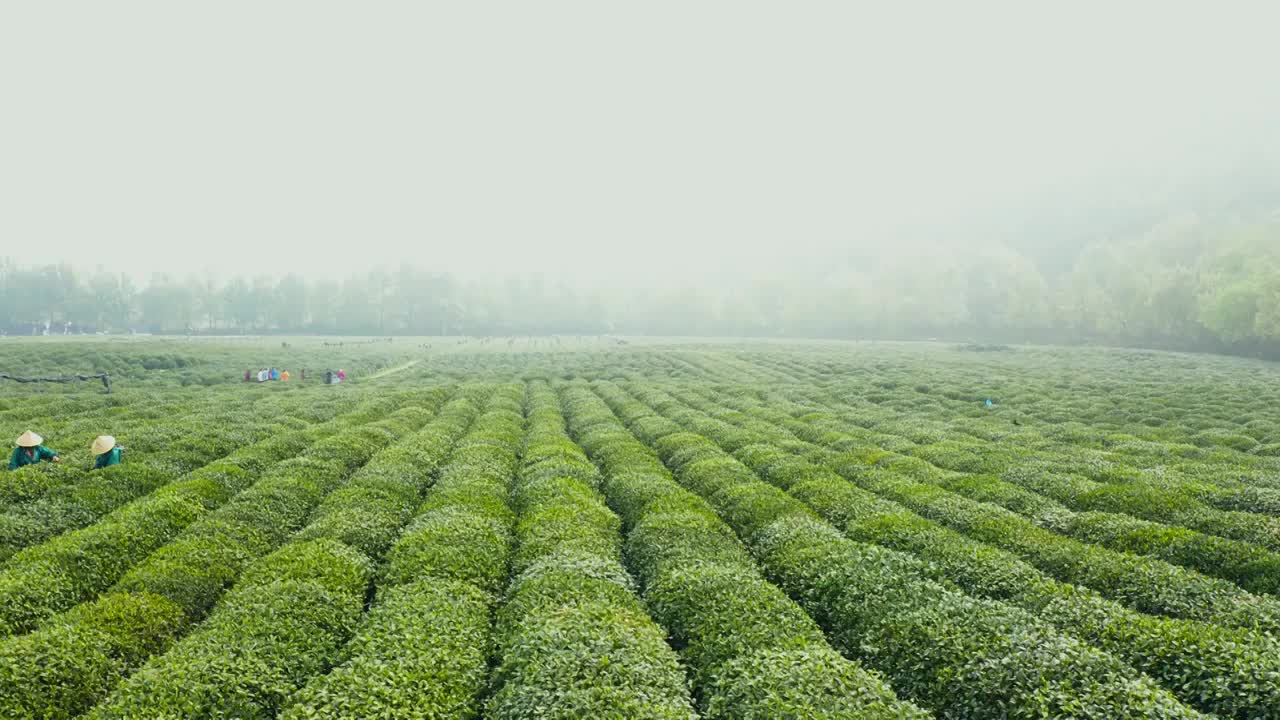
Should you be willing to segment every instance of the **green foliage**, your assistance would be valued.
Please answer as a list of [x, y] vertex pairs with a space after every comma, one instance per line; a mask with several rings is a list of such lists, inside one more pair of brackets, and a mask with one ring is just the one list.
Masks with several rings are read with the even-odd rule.
[[[141, 388], [90, 398], [62, 391], [19, 398], [0, 389], [0, 423], [38, 429], [66, 451], [65, 464], [0, 474], [0, 533], [18, 539], [0, 573], [0, 616], [14, 623], [0, 643], [0, 717], [420, 717], [888, 718], [1205, 717], [1251, 720], [1279, 715], [1280, 465], [1262, 449], [1280, 442], [1280, 375], [1261, 364], [1147, 353], [1019, 348], [1017, 353], [951, 353], [879, 346], [793, 351], [745, 344], [602, 353], [460, 351], [366, 385], [227, 385], [201, 397], [156, 377]], [[96, 474], [84, 470], [88, 440], [105, 427], [121, 434], [134, 454], [125, 466]], [[129, 356], [186, 357], [158, 341], [140, 341]], [[215, 349], [181, 372], [202, 372], [226, 361]], [[49, 342], [49, 364], [76, 363], [76, 354]]]
[[[13, 637], [0, 644], [0, 654], [8, 654], [14, 664], [27, 667], [52, 659], [41, 673], [29, 679], [11, 701], [26, 707], [30, 697], [42, 696], [50, 699], [40, 710], [46, 717], [69, 717], [84, 711], [154, 653], [163, 650], [192, 621], [203, 617], [244, 570], [285, 539], [291, 527], [300, 527], [323, 493], [343, 480], [333, 462], [309, 461], [305, 457], [269, 465], [250, 460], [246, 465], [265, 469], [262, 477], [225, 504], [188, 525], [182, 532], [126, 572], [112, 594], [54, 617], [33, 634]], [[78, 581], [85, 595], [95, 585], [104, 587], [126, 564], [116, 558], [127, 556], [128, 545], [116, 545], [116, 525], [102, 524], [57, 541], [77, 542], [63, 564], [74, 570], [92, 570], [51, 575], [28, 587], [49, 587], [51, 595], [40, 599], [43, 614], [74, 603], [78, 597], [67, 597], [65, 588]], [[299, 575], [359, 601], [353, 604], [358, 614], [370, 570], [364, 557], [336, 544], [308, 545], [308, 554], [291, 548], [279, 557], [261, 561], [265, 570], [256, 570], [256, 582], [274, 582], [278, 576]], [[206, 507], [197, 500], [209, 496], [201, 491], [191, 500], [185, 485], [155, 496], [159, 507], [182, 502], [189, 516]], [[195, 482], [213, 482], [213, 478], [233, 478], [241, 485], [245, 478], [239, 473], [228, 473], [225, 463]], [[146, 616], [157, 603], [163, 612], [176, 616], [172, 621], [158, 617], [152, 622], [130, 622], [128, 617]], [[343, 417], [315, 437], [330, 437], [349, 426]], [[337, 570], [325, 575], [325, 565], [309, 562], [318, 554], [326, 555]], [[80, 535], [91, 538], [106, 532], [110, 543], [80, 544]], [[84, 655], [85, 663], [58, 659], [70, 651]], [[144, 510], [154, 505], [146, 498], [136, 505]], [[136, 532], [139, 527], [125, 522], [124, 531]], [[374, 407], [395, 407], [379, 399]], [[0, 691], [0, 706], [11, 699]], [[354, 414], [359, 417], [370, 411], [366, 406]]]
[[[148, 717], [214, 717], [273, 718], [302, 681], [332, 664], [345, 638], [353, 631], [362, 611], [363, 593], [352, 596], [311, 581], [285, 580], [234, 591], [196, 634], [187, 637], [163, 656], [139, 670], [106, 701], [87, 716], [94, 719]], [[257, 642], [246, 644], [244, 638], [254, 638]]]
[[[807, 474], [809, 479], [790, 488], [792, 494], [854, 538], [913, 553], [930, 562], [929, 571], [958, 584], [969, 593], [1012, 602], [1064, 631], [1113, 654], [1150, 675], [1186, 701], [1225, 716], [1249, 718], [1274, 714], [1280, 691], [1274, 684], [1280, 657], [1270, 638], [1206, 624], [1143, 615], [1104, 599], [1086, 589], [1057, 582], [1012, 555], [921, 518], [897, 504], [878, 497], [814, 465]], [[1047, 517], [1073, 517], [1052, 501], [981, 475], [948, 480], [948, 486], [967, 495], [982, 496]], [[769, 410], [775, 439], [787, 437], [785, 426], [803, 433], [807, 427], [794, 425], [786, 415]], [[798, 452], [843, 469], [843, 454], [798, 447]], [[762, 475], [772, 482], [786, 482], [772, 474], [777, 462], [762, 462], [760, 452], [742, 454], [757, 461]], [[838, 434], [823, 433], [823, 443], [842, 448], [849, 447]], [[867, 474], [851, 464], [847, 476], [856, 480]], [[819, 422], [822, 416], [806, 412], [805, 422]], [[698, 397], [689, 398], [698, 407], [712, 407]], [[749, 403], [734, 403], [734, 407], [749, 407]]]
[[[68, 717], [93, 704], [101, 697], [103, 685], [118, 682], [149, 655], [163, 651], [187, 625], [182, 608], [161, 597], [149, 594], [133, 595], [112, 594], [78, 608], [32, 634], [11, 638], [0, 645], [0, 716], [43, 720]], [[56, 678], [58, 682], [50, 682], [45, 678]]]
[[507, 564], [506, 553], [511, 541], [509, 530], [499, 522], [462, 507], [451, 506], [422, 516], [415, 520], [391, 549], [381, 579], [383, 583], [397, 584], [410, 582], [424, 575], [439, 576], [475, 585], [490, 593], [499, 591], [505, 578]]
[[[805, 718], [874, 717], [926, 718], [929, 714], [897, 699], [880, 679], [831, 650], [818, 627], [793, 601], [762, 577], [734, 533], [701, 498], [678, 486], [655, 456], [634, 439], [595, 394], [580, 386], [561, 391], [574, 437], [602, 467], [606, 497], [625, 514], [631, 529], [626, 546], [627, 561], [645, 587], [644, 598], [655, 619], [669, 630], [683, 660], [689, 664], [699, 710], [707, 718]], [[712, 448], [696, 437], [680, 435], [662, 445], [671, 456], [679, 453], [691, 469], [703, 463], [695, 458]], [[613, 406], [619, 417], [636, 423], [645, 413], [634, 403], [619, 402]], [[716, 467], [702, 468], [710, 486], [716, 486]], [[620, 399], [608, 385], [597, 389], [607, 398]]]
[[797, 650], [774, 648], [741, 655], [723, 666], [709, 686], [708, 695], [712, 698], [705, 712], [705, 717], [750, 720], [770, 720], [781, 717], [820, 720], [851, 718], [874, 720], [923, 720], [932, 716], [928, 712], [907, 706], [896, 698], [888, 686], [873, 679], [866, 672], [830, 649], [813, 647]]
[[312, 682], [295, 695], [290, 706], [280, 717], [286, 720], [390, 717], [401, 718], [476, 718], [475, 698], [485, 684], [490, 640], [488, 633], [491, 597], [468, 583], [433, 578], [390, 588], [381, 595], [345, 649], [351, 659]]
[[655, 624], [633, 592], [632, 580], [620, 563], [620, 522], [592, 485], [598, 475], [584, 453], [566, 436], [557, 398], [544, 384], [534, 383], [528, 391], [529, 427], [514, 501], [519, 512], [513, 567], [518, 573], [507, 588], [506, 600], [497, 618], [498, 664], [493, 677], [494, 692], [488, 705], [491, 718], [643, 718], [670, 720], [695, 718], [683, 672], [660, 627]]
[[[747, 542], [768, 573], [818, 621], [844, 653], [860, 657], [892, 679], [896, 689], [949, 717], [990, 717], [995, 709], [1008, 708], [1017, 716], [1140, 717], [1198, 717], [1167, 692], [1117, 659], [1093, 648], [1018, 609], [963, 594], [932, 580], [928, 566], [909, 556], [851, 541], [827, 524], [798, 510], [799, 500], [759, 482], [745, 466], [732, 470], [733, 459], [722, 452], [720, 461], [701, 452], [701, 463], [719, 462], [717, 483], [709, 484], [699, 476], [688, 485], [705, 496]], [[637, 396], [721, 437], [735, 437], [711, 417], [677, 408], [654, 388], [640, 388]], [[684, 480], [678, 461], [696, 441], [682, 436], [678, 442], [657, 441], [658, 451]], [[602, 394], [614, 408], [636, 403], [628, 394], [610, 389]], [[749, 459], [762, 457], [759, 453], [746, 453]], [[720, 634], [737, 637], [741, 631]], [[692, 471], [699, 462], [684, 466]]]

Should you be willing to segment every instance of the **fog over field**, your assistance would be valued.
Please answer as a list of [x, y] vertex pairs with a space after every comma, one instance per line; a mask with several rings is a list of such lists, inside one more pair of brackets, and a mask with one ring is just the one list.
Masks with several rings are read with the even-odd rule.
[[[1269, 3], [1142, 3], [1035, 4], [663, 2], [624, 6], [580, 2], [447, 4], [225, 3], [208, 7], [136, 2], [70, 8], [14, 2], [0, 10], [0, 61], [6, 69], [6, 111], [0, 121], [0, 252], [9, 274], [66, 262], [81, 275], [125, 272], [135, 286], [280, 282], [283, 277], [342, 285], [379, 270], [444, 274], [476, 296], [492, 297], [504, 278], [531, 278], [582, 305], [596, 292], [605, 307], [636, 307], [627, 290], [655, 305], [641, 324], [610, 310], [607, 326], [618, 330], [780, 335], [929, 335], [946, 328], [977, 335], [1104, 338], [1144, 344], [1268, 344], [1280, 333], [1265, 309], [1275, 297], [1280, 193], [1280, 54], [1271, 36], [1280, 14]], [[99, 325], [65, 308], [44, 307], [0, 319], [14, 325], [43, 317]], [[163, 331], [203, 322], [168, 319], [150, 324]], [[460, 289], [448, 300], [471, 309], [478, 302]], [[701, 314], [707, 321], [683, 328], [676, 319]]]

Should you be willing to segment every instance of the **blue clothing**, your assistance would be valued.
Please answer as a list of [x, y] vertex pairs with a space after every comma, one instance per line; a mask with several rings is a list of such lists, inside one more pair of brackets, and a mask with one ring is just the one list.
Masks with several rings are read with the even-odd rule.
[[122, 460], [122, 454], [123, 448], [116, 446], [110, 450], [97, 456], [95, 462], [95, 469], [99, 469], [114, 465], [120, 464]]
[[59, 455], [57, 452], [45, 446], [41, 445], [33, 448], [18, 447], [14, 449], [8, 467], [9, 470], [15, 470], [22, 467], [38, 463], [42, 461], [51, 460]]

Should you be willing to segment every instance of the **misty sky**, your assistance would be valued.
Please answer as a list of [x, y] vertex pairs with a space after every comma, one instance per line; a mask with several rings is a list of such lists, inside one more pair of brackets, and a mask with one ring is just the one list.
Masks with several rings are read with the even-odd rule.
[[136, 271], [340, 274], [402, 260], [461, 273], [531, 271], [683, 282], [759, 269], [857, 243], [883, 242], [908, 228], [939, 231], [969, 218], [1039, 201], [1069, 207], [1090, 194], [1210, 167], [1232, 167], [1280, 147], [1279, 13], [1262, 2], [643, 2], [373, 2], [72, 3], [0, 2], [0, 256]]

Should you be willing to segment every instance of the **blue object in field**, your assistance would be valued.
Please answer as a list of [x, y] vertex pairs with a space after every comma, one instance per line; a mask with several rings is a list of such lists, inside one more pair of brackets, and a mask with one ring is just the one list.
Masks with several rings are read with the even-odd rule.
[[985, 403], [985, 407], [989, 408], [993, 407], [993, 403], [991, 399], [987, 399]]

